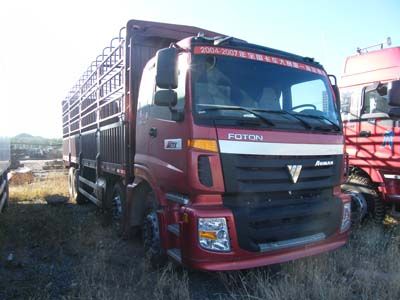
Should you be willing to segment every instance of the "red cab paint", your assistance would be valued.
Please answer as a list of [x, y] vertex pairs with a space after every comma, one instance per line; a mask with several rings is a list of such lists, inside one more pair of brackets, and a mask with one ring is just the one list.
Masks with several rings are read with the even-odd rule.
[[[385, 211], [390, 211], [394, 216], [399, 216], [400, 188], [400, 127], [399, 118], [391, 112], [399, 106], [389, 104], [389, 95], [391, 88], [400, 78], [400, 47], [388, 48], [370, 51], [367, 48], [355, 55], [346, 58], [344, 69], [340, 84], [342, 117], [346, 142], [346, 151], [349, 158], [350, 178], [361, 177], [366, 186], [361, 186], [354, 182], [349, 182], [343, 187], [354, 192], [360, 193], [369, 200], [374, 198], [368, 210], [379, 219], [383, 219]], [[374, 205], [379, 206], [381, 211], [375, 211]]]
[[154, 256], [165, 254], [184, 265], [198, 269], [219, 271], [250, 268], [283, 262], [332, 250], [344, 245], [348, 239], [350, 200], [349, 196], [340, 192], [343, 166], [343, 137], [340, 118], [333, 87], [321, 65], [312, 59], [257, 45], [195, 27], [130, 20], [126, 28], [94, 62], [63, 102], [64, 160], [70, 171], [71, 196], [80, 200], [82, 196], [111, 210], [116, 219], [122, 218], [125, 233], [134, 227], [143, 227], [146, 250]]

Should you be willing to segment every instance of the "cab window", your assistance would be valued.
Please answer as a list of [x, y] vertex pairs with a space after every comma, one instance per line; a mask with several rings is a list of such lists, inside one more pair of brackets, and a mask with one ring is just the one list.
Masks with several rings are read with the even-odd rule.
[[329, 99], [327, 94], [325, 85], [323, 81], [318, 79], [319, 80], [314, 80], [300, 83], [296, 84], [291, 87], [292, 101], [292, 107], [302, 106], [306, 105], [310, 106], [314, 106], [317, 110], [322, 111], [326, 111]]
[[361, 103], [361, 88], [345, 88], [341, 89], [341, 112], [342, 120], [344, 121], [355, 120], [359, 118], [359, 115]]
[[154, 61], [150, 61], [145, 67], [143, 72], [139, 90], [137, 109], [137, 122], [142, 123], [146, 121], [149, 117], [150, 109], [153, 104], [153, 100], [155, 87], [155, 66]]
[[388, 116], [388, 114], [390, 107], [388, 103], [388, 96], [386, 95], [379, 95], [379, 93], [375, 90], [373, 91], [365, 92], [364, 99], [362, 115], [369, 115], [370, 118], [374, 115]]
[[291, 86], [292, 110], [306, 114], [312, 115], [323, 116], [327, 117], [332, 120], [336, 120], [336, 110], [333, 103], [328, 94], [328, 88], [324, 82], [320, 79], [315, 79], [317, 80], [312, 80], [295, 84]]

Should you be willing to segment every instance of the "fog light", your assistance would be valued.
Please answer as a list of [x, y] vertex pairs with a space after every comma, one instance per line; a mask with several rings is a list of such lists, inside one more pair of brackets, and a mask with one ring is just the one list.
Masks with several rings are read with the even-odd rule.
[[340, 231], [341, 233], [349, 229], [351, 225], [351, 202], [350, 202], [343, 204], [343, 210], [341, 227]]
[[199, 218], [198, 222], [198, 226], [199, 242], [201, 247], [208, 250], [226, 252], [230, 251], [230, 246], [229, 235], [225, 218]]

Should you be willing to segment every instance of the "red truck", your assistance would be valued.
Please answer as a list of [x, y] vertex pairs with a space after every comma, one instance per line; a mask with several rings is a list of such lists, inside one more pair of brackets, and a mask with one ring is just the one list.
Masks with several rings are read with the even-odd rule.
[[191, 268], [214, 271], [250, 268], [283, 262], [332, 250], [344, 245], [348, 238], [351, 210], [350, 197], [341, 192], [344, 143], [338, 101], [338, 88], [332, 84], [322, 66], [312, 59], [257, 45], [195, 27], [131, 20], [115, 39], [93, 62], [63, 102], [63, 159], [69, 170], [69, 188], [71, 196], [78, 204], [89, 200], [108, 210], [127, 236], [134, 229], [141, 228], [146, 252], [153, 262], [159, 262], [168, 257]]
[[353, 214], [360, 220], [369, 213], [380, 224], [388, 212], [394, 217], [400, 217], [400, 82], [400, 47], [385, 48], [381, 45], [382, 49], [370, 51], [370, 47], [363, 49], [358, 49], [358, 53], [347, 58], [345, 64], [340, 86], [341, 96], [341, 108], [346, 144], [346, 150], [349, 160], [349, 177], [343, 189], [351, 192], [353, 200]]

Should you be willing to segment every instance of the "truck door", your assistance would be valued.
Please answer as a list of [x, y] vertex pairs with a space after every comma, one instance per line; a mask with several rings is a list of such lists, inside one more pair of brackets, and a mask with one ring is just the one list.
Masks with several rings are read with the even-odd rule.
[[369, 164], [373, 166], [380, 166], [384, 167], [386, 161], [392, 159], [394, 147], [393, 141], [394, 137], [394, 121], [390, 119], [388, 114], [389, 108], [387, 95], [382, 96], [375, 90], [373, 91], [365, 91], [363, 97], [363, 103], [360, 118], [360, 128], [357, 140], [359, 147], [358, 157], [362, 159], [367, 159]]
[[188, 59], [187, 54], [183, 53], [179, 55], [178, 64], [179, 69], [177, 93], [178, 102], [176, 106], [172, 108], [161, 106], [156, 106], [153, 102], [150, 108], [148, 135], [149, 137], [149, 160], [148, 164], [152, 173], [155, 177], [162, 190], [166, 192], [185, 192], [187, 187], [186, 180], [186, 160], [187, 162], [186, 154], [187, 142], [190, 128], [187, 124], [184, 114], [185, 104], [187, 63]]
[[150, 108], [152, 104], [152, 100], [154, 91], [155, 81], [155, 72], [154, 61], [150, 61], [144, 68], [140, 84], [137, 107], [136, 126], [135, 158], [135, 163], [148, 168], [148, 154], [150, 137], [148, 133], [149, 131], [149, 120]]

